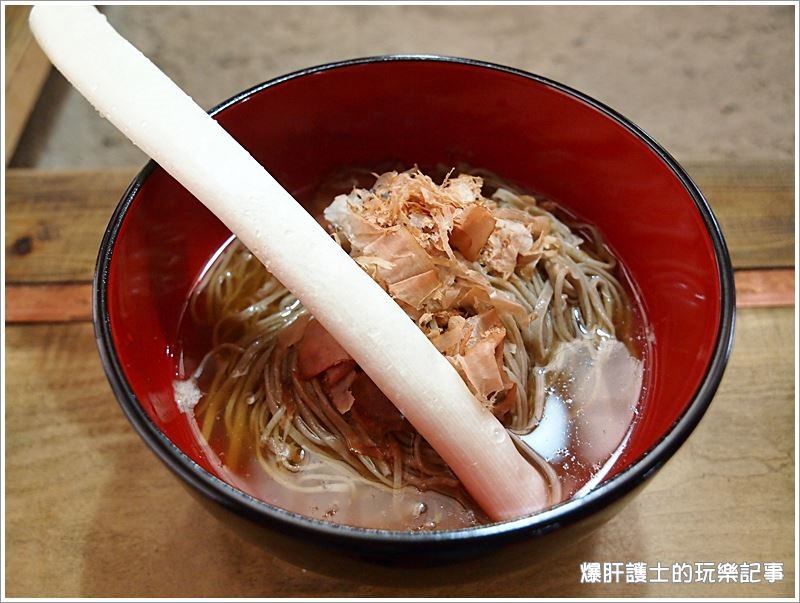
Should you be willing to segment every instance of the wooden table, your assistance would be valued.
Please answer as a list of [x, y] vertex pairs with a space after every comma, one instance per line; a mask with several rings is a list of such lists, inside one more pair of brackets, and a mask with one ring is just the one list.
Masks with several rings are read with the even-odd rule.
[[[125, 420], [102, 373], [90, 322], [90, 281], [102, 232], [133, 171], [45, 173], [12, 169], [7, 173], [6, 276], [6, 595], [11, 596], [550, 596], [790, 596], [794, 591], [794, 267], [793, 170], [791, 164], [741, 163], [737, 164], [692, 164], [688, 168], [709, 198], [722, 223], [736, 268], [739, 310], [733, 356], [716, 400], [692, 437], [635, 501], [593, 536], [522, 575], [483, 583], [423, 590], [379, 588], [334, 580], [288, 566], [235, 535], [201, 508], [146, 447]], [[581, 561], [619, 562], [783, 562], [785, 578], [773, 584], [579, 584]]]

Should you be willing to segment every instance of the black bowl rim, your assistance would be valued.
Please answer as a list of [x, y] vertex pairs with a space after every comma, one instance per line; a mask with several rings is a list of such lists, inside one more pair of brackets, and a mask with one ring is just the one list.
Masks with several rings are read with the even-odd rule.
[[108, 380], [123, 411], [137, 432], [168, 467], [205, 497], [244, 517], [288, 533], [314, 538], [320, 536], [354, 546], [377, 545], [423, 548], [460, 542], [503, 542], [545, 533], [583, 518], [609, 505], [643, 483], [669, 459], [693, 431], [706, 411], [721, 381], [732, 348], [735, 317], [735, 290], [730, 256], [718, 222], [701, 191], [675, 159], [641, 128], [608, 106], [570, 87], [550, 79], [518, 69], [479, 60], [428, 54], [398, 54], [359, 58], [329, 63], [300, 70], [258, 84], [217, 105], [208, 114], [215, 115], [265, 89], [299, 77], [361, 64], [404, 61], [453, 63], [510, 74], [553, 88], [589, 105], [628, 130], [642, 141], [668, 166], [690, 194], [703, 219], [714, 248], [721, 294], [720, 319], [713, 353], [702, 382], [684, 411], [662, 438], [634, 463], [581, 498], [569, 500], [539, 513], [508, 521], [468, 528], [428, 532], [407, 532], [362, 528], [325, 522], [287, 511], [257, 499], [229, 485], [201, 468], [165, 436], [146, 414], [130, 387], [114, 348], [107, 302], [108, 277], [116, 239], [129, 207], [143, 183], [158, 165], [150, 160], [128, 187], [110, 221], [100, 247], [93, 287], [93, 318], [98, 349]]

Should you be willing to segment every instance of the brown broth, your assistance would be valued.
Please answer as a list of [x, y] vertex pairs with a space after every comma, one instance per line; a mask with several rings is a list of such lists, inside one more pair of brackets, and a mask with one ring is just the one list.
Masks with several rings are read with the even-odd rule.
[[[622, 267], [615, 274], [628, 293], [632, 308], [630, 324], [620, 325], [622, 343], [612, 340], [617, 346], [600, 362], [578, 346], [563, 345], [557, 360], [538, 370], [547, 372], [546, 401], [542, 420], [536, 428], [520, 438], [552, 466], [560, 481], [560, 501], [581, 496], [601, 482], [609, 473], [624, 449], [636, 422], [645, 385], [650, 345], [644, 315], [634, 287]], [[279, 481], [267, 474], [259, 464], [251, 437], [241, 437], [238, 458], [234, 463], [227, 457], [230, 443], [224, 429], [214, 429], [210, 442], [204, 440], [194, 414], [190, 412], [190, 420], [207, 458], [222, 479], [245, 492], [272, 505], [309, 517], [347, 525], [390, 530], [438, 530], [464, 528], [488, 522], [487, 517], [474, 505], [434, 491], [421, 491], [410, 485], [394, 491], [356, 476], [351, 468], [314, 451], [308, 451], [304, 471], [289, 473]], [[176, 377], [181, 380], [192, 374], [211, 346], [211, 327], [193, 322], [189, 312], [184, 312], [178, 336]], [[635, 358], [645, 370], [641, 389], [631, 383], [627, 362]], [[336, 194], [328, 187], [317, 191], [310, 205], [319, 210]], [[358, 173], [337, 189], [347, 189], [356, 183], [363, 185]], [[209, 260], [207, 271], [224, 246]]]
[[[222, 429], [216, 429], [210, 442], [206, 443], [192, 414], [191, 421], [207, 458], [226, 482], [257, 498], [276, 506], [312, 518], [361, 527], [395, 530], [442, 530], [474, 526], [489, 521], [479, 509], [434, 491], [421, 491], [410, 485], [395, 492], [353, 476], [353, 470], [316, 452], [309, 452], [308, 466], [319, 466], [319, 473], [329, 477], [311, 480], [303, 486], [315, 488], [313, 493], [299, 491], [272, 478], [263, 471], [257, 460], [250, 437], [244, 437], [237, 467], [231, 467], [226, 458], [229, 442]], [[575, 371], [590, 375], [595, 368], [590, 357], [577, 351], [564, 353], [563, 366], [572, 363], [571, 370], [550, 370], [543, 419], [533, 431], [520, 438], [554, 467], [560, 481], [562, 501], [586, 493], [606, 476], [623, 451], [638, 414], [638, 393], [625, 402], [606, 396], [605, 405], [599, 409], [585, 389], [574, 392]], [[210, 347], [210, 327], [195, 323], [186, 312], [180, 326], [178, 375], [181, 379], [192, 373]], [[646, 358], [647, 343], [641, 322], [637, 320], [633, 336], [621, 349], [634, 351], [637, 358]], [[610, 389], [617, 377], [606, 371], [600, 378]], [[298, 474], [287, 474], [287, 480], [297, 479]], [[349, 487], [341, 485], [349, 475]]]

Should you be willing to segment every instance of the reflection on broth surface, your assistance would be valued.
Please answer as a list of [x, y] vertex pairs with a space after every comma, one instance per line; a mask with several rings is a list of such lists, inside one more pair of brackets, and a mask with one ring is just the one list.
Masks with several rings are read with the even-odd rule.
[[609, 471], [622, 449], [635, 419], [642, 382], [642, 365], [620, 341], [605, 339], [597, 347], [590, 341], [580, 340], [562, 345], [548, 365], [539, 369], [547, 384], [544, 415], [537, 428], [521, 438], [550, 463], [558, 473], [562, 488], [562, 499], [566, 499], [590, 485], [598, 483]]
[[[416, 170], [366, 177], [363, 171], [321, 186], [326, 201], [310, 205], [325, 212], [319, 219], [354, 260], [389, 293], [461, 375], [474, 394], [527, 449], [524, 454], [548, 481], [551, 504], [582, 494], [604, 478], [622, 450], [637, 416], [647, 353], [646, 324], [630, 283], [594, 229], [571, 218], [552, 204], [521, 193], [491, 176], [451, 175], [438, 184]], [[187, 414], [219, 476], [257, 498], [302, 515], [350, 525], [395, 530], [455, 529], [489, 521], [439, 456], [300, 303], [235, 239], [214, 258], [192, 293], [182, 321], [175, 393], [178, 404]]]

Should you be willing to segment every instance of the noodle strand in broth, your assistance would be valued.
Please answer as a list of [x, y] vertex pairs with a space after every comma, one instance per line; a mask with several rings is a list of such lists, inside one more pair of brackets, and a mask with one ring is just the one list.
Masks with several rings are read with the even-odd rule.
[[[490, 175], [446, 177], [440, 186], [417, 170], [381, 174], [371, 189], [357, 188], [336, 198], [325, 211], [326, 224], [337, 242], [393, 297], [459, 371], [475, 396], [497, 416], [529, 460], [551, 485], [551, 504], [562, 501], [562, 488], [557, 470], [518, 438], [536, 431], [555, 384], [544, 369], [562, 346], [585, 341], [599, 355], [605, 341], [621, 341], [637, 356], [631, 344], [634, 318], [631, 300], [616, 276], [617, 264], [592, 226], [560, 220], [551, 205], [515, 191]], [[304, 494], [339, 493], [352, 496], [364, 484], [395, 494], [407, 487], [451, 497], [469, 511], [472, 522], [486, 521], [448, 466], [335, 343], [302, 306], [237, 239], [232, 240], [204, 275], [189, 299], [188, 312], [193, 325], [204, 325], [210, 333], [210, 348], [188, 380], [200, 391], [194, 412], [201, 435], [219, 452], [220, 459], [231, 472], [253, 471], [252, 462], [272, 480], [290, 490]]]

